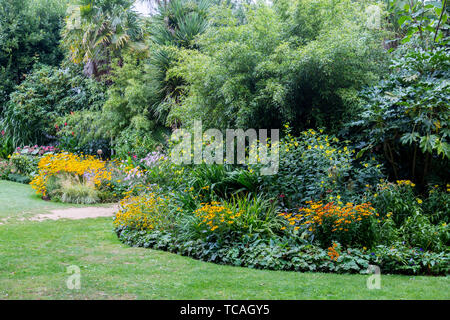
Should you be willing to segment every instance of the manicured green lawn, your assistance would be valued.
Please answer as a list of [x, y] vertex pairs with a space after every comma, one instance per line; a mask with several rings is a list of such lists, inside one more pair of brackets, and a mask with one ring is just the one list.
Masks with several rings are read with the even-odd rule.
[[8, 181], [0, 180], [0, 222], [6, 218], [14, 220], [18, 218], [27, 217], [31, 216], [37, 213], [44, 213], [54, 209], [61, 209], [75, 207], [80, 207], [83, 205], [68, 204], [42, 200], [30, 186]]
[[[0, 226], [0, 299], [225, 299], [450, 299], [450, 277], [421, 277], [382, 275], [381, 290], [370, 290], [366, 288], [367, 276], [264, 271], [211, 264], [164, 252], [140, 248], [130, 248], [120, 243], [113, 232], [110, 218], [47, 221], [41, 222], [13, 220]], [[67, 207], [67, 205], [45, 202], [35, 197], [28, 186], [0, 181], [0, 217], [7, 217], [24, 212], [40, 213], [49, 209]], [[81, 290], [69, 290], [66, 285], [67, 276], [66, 268], [71, 265], [79, 266], [81, 270]]]

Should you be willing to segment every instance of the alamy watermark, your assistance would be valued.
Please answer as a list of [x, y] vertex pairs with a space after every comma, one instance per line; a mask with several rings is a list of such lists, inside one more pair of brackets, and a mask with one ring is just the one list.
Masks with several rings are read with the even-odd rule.
[[381, 16], [382, 12], [380, 7], [376, 5], [371, 5], [367, 7], [365, 11], [367, 19], [366, 24], [366, 26], [370, 29], [380, 29], [381, 27]]
[[377, 289], [381, 289], [381, 272], [379, 266], [373, 265], [369, 265], [367, 272], [372, 275], [368, 277], [367, 282], [366, 280], [366, 285], [369, 290]]
[[248, 129], [245, 131], [242, 129], [226, 129], [225, 134], [219, 129], [209, 129], [203, 132], [202, 121], [195, 121], [191, 132], [183, 129], [178, 129], [173, 132], [171, 139], [175, 144], [171, 152], [170, 158], [173, 163], [178, 164], [241, 164], [260, 164], [260, 175], [273, 175], [278, 172], [279, 164], [279, 129], [270, 129], [270, 139], [268, 136], [268, 129]]
[[81, 288], [81, 271], [79, 267], [75, 265], [70, 265], [72, 266], [67, 267], [67, 273], [70, 274], [66, 281], [67, 288], [71, 290], [80, 290]]

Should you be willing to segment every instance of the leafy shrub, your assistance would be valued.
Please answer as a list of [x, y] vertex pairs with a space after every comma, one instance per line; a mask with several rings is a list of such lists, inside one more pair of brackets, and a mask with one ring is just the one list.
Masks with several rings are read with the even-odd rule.
[[450, 257], [449, 253], [444, 251], [439, 253], [437, 253], [426, 251], [420, 248], [413, 248], [405, 246], [403, 243], [395, 243], [394, 245], [388, 246], [378, 245], [371, 254], [371, 261], [375, 264], [380, 266], [381, 272], [386, 273], [419, 274], [448, 274], [450, 271]]
[[9, 180], [15, 182], [24, 184], [28, 184], [31, 180], [29, 176], [15, 173], [10, 173], [6, 176], [6, 180]]
[[59, 45], [61, 21], [63, 19], [66, 7], [66, 2], [57, 0], [36, 0], [32, 1], [22, 0], [0, 0], [0, 40], [0, 114], [1, 114], [11, 92], [14, 91], [14, 87], [24, 80], [25, 75], [32, 67], [37, 62], [52, 65], [56, 65], [63, 59], [63, 53]]
[[346, 145], [341, 145], [336, 137], [330, 136], [310, 129], [301, 133], [299, 138], [290, 135], [288, 127], [286, 137], [280, 141], [279, 170], [276, 175], [261, 176], [262, 188], [268, 191], [273, 198], [282, 195], [282, 201], [286, 208], [293, 208], [307, 201], [314, 201], [334, 197], [342, 197], [342, 201], [354, 201], [363, 193], [366, 185], [376, 184], [382, 176], [380, 165], [373, 161], [369, 161], [360, 165], [352, 156], [353, 151]]
[[53, 146], [41, 146], [36, 145], [32, 146], [29, 146], [17, 147], [15, 152], [21, 155], [25, 155], [32, 156], [36, 157], [51, 153], [55, 153], [59, 151], [59, 149]]
[[392, 183], [382, 183], [376, 186], [376, 192], [371, 194], [370, 200], [379, 213], [381, 217], [391, 216], [397, 227], [398, 227], [410, 216], [417, 212], [421, 212], [421, 207], [419, 203], [421, 199], [416, 198], [414, 191], [415, 184], [408, 180], [398, 180], [396, 184]]
[[[76, 136], [75, 133], [67, 135], [61, 132], [59, 136], [58, 147], [59, 149], [73, 153], [92, 155], [101, 157], [104, 160], [111, 158], [111, 147], [109, 141], [105, 139], [86, 139], [87, 142], [83, 143], [79, 140], [82, 140]], [[70, 128], [66, 128], [66, 130], [70, 130]]]
[[198, 226], [203, 229], [204, 232], [211, 232], [222, 233], [229, 232], [232, 226], [242, 213], [242, 211], [234, 212], [231, 209], [224, 206], [219, 202], [213, 202], [205, 204], [194, 212], [195, 215], [200, 221]]
[[10, 161], [13, 166], [14, 166], [16, 173], [18, 173], [27, 176], [31, 176], [37, 172], [37, 166], [39, 159], [36, 157], [31, 156], [17, 153], [15, 153], [10, 157]]
[[161, 125], [160, 116], [153, 108], [154, 104], [158, 102], [161, 92], [155, 92], [152, 85], [155, 81], [154, 76], [147, 68], [147, 59], [141, 54], [126, 54], [123, 59], [115, 60], [112, 66], [112, 74], [108, 76], [110, 84], [106, 93], [107, 97], [101, 107], [95, 108], [86, 108], [80, 111], [67, 114], [59, 119], [59, 123], [65, 123], [69, 125], [62, 129], [60, 135], [69, 141], [76, 140], [75, 145], [79, 151], [95, 141], [106, 140], [111, 144], [117, 156], [124, 158], [134, 155], [142, 159], [148, 152], [156, 149], [156, 147], [164, 144], [168, 131]]
[[73, 69], [61, 69], [44, 65], [36, 65], [27, 77], [14, 91], [11, 96], [3, 115], [3, 122], [6, 130], [13, 141], [14, 146], [30, 144], [44, 144], [56, 140], [56, 134], [60, 128], [57, 122], [59, 117], [74, 111], [89, 108], [97, 108], [103, 102], [104, 96], [102, 87], [91, 80], [83, 77]]
[[37, 173], [39, 160], [42, 155], [52, 153], [57, 150], [51, 146], [36, 146], [17, 147], [15, 151], [10, 155], [8, 157], [9, 160], [2, 163], [0, 170], [0, 178], [17, 182], [27, 184], [32, 180]]
[[445, 251], [450, 243], [450, 227], [445, 223], [435, 225], [431, 224], [427, 216], [417, 213], [416, 213], [406, 219], [399, 231], [402, 235], [403, 239], [413, 247], [419, 247], [423, 250], [429, 250], [437, 252]]
[[[352, 128], [350, 132], [354, 141], [364, 150], [370, 150], [375, 153], [382, 154], [390, 170], [390, 174], [395, 180], [408, 176], [422, 187], [428, 183], [439, 182], [445, 182], [450, 154], [450, 148], [448, 138], [448, 130], [450, 114], [449, 99], [450, 52], [447, 48], [440, 47], [430, 50], [414, 49], [393, 59], [391, 65], [391, 71], [388, 76], [377, 85], [361, 92], [364, 104], [357, 120], [351, 123]], [[355, 134], [357, 128], [362, 135]]]
[[431, 222], [434, 223], [444, 222], [448, 224], [450, 221], [450, 184], [447, 184], [446, 191], [441, 187], [437, 185], [433, 186], [429, 191], [428, 197], [424, 200], [423, 209], [424, 214], [428, 216]]
[[0, 160], [0, 179], [7, 179], [9, 174], [13, 171], [13, 167], [12, 166], [8, 160]]

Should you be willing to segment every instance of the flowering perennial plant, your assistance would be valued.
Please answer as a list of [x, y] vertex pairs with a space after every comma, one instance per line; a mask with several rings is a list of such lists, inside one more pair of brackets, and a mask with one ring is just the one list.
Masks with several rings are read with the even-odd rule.
[[211, 231], [214, 231], [219, 228], [225, 226], [229, 226], [235, 223], [236, 219], [242, 215], [242, 211], [234, 212], [230, 209], [224, 206], [219, 202], [214, 201], [210, 203], [201, 203], [202, 206], [194, 212], [195, 216], [199, 218], [200, 220], [199, 226], [204, 227]]
[[332, 261], [337, 261], [340, 255], [338, 251], [339, 247], [339, 245], [338, 244], [334, 242], [332, 246], [328, 248], [328, 255]]
[[143, 158], [139, 161], [142, 163], [146, 166], [148, 167], [152, 167], [156, 165], [157, 165], [160, 160], [167, 160], [167, 157], [163, 154], [158, 151], [154, 151], [154, 152], [149, 153]]
[[398, 185], [404, 185], [412, 187], [416, 187], [414, 186], [416, 185], [409, 180], [398, 180], [396, 181]]
[[303, 207], [299, 209], [299, 214], [287, 213], [280, 213], [279, 215], [285, 218], [289, 226], [295, 230], [301, 229], [305, 229], [317, 239], [325, 245], [329, 244], [332, 240], [336, 240], [344, 244], [351, 244], [355, 242], [369, 242], [370, 235], [366, 233], [372, 233], [371, 226], [378, 214], [370, 203], [357, 204], [349, 203], [342, 205], [331, 202], [324, 204], [320, 201], [319, 202], [307, 201], [307, 207]]
[[102, 182], [111, 180], [111, 172], [107, 167], [105, 162], [93, 156], [76, 155], [68, 152], [63, 153], [55, 154], [48, 154], [42, 157], [38, 164], [38, 174], [30, 183], [33, 189], [35, 189], [38, 194], [45, 196], [47, 195], [47, 182], [50, 177], [61, 174], [69, 174], [80, 177], [85, 181], [92, 182], [97, 188]]
[[153, 192], [149, 192], [138, 196], [128, 195], [120, 201], [119, 206], [120, 208], [115, 217], [114, 222], [115, 227], [128, 227], [137, 230], [169, 230], [173, 224], [171, 219], [172, 217], [169, 212], [169, 206], [168, 199], [162, 197]]

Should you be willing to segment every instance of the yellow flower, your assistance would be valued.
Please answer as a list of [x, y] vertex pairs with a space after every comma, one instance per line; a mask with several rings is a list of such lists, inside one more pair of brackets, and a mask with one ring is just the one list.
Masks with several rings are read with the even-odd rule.
[[416, 199], [419, 204], [422, 204], [423, 201], [420, 199]]

